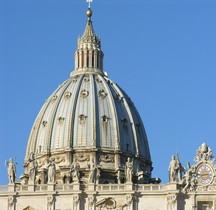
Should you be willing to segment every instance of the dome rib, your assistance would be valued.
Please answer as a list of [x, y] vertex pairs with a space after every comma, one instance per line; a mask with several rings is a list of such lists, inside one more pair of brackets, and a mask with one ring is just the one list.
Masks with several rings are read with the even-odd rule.
[[[46, 133], [48, 134], [45, 136], [46, 140], [47, 148], [49, 148], [48, 151], [51, 147], [52, 149], [52, 140], [53, 130], [54, 132], [53, 128], [55, 123], [57, 111], [59, 109], [61, 102], [62, 99], [64, 95], [65, 91], [69, 85], [70, 83], [70, 82], [68, 79], [63, 86], [62, 85], [59, 91], [60, 92], [58, 97], [57, 98], [53, 107], [54, 108], [50, 110], [50, 114], [49, 118], [51, 118], [50, 121], [49, 126]], [[57, 91], [56, 96], [58, 93]], [[65, 84], [65, 88], [64, 86]]]
[[138, 146], [138, 142], [136, 132], [136, 128], [134, 126], [134, 121], [133, 116], [130, 109], [124, 94], [122, 92], [118, 87], [117, 85], [113, 84], [116, 89], [117, 89], [119, 94], [120, 94], [120, 97], [122, 97], [123, 102], [129, 118], [132, 128], [133, 136], [133, 142], [135, 145], [135, 151], [134, 151], [136, 156], [140, 155], [139, 154]]
[[118, 110], [118, 114], [119, 130], [121, 142], [120, 147], [120, 149], [130, 153], [133, 154], [134, 154], [135, 150], [135, 145], [133, 133], [131, 125], [131, 121], [126, 108], [124, 105], [123, 98], [125, 98], [120, 89], [118, 89], [116, 84], [114, 82], [111, 87], [113, 89], [111, 89], [115, 95], [116, 109]]
[[93, 118], [92, 123], [92, 145], [95, 149], [96, 147], [96, 112], [95, 114], [96, 106], [96, 100], [95, 85], [95, 78], [94, 80], [95, 75], [92, 75], [91, 80], [92, 92], [92, 96], [91, 94], [92, 98], [91, 97], [92, 106], [91, 104], [92, 110], [92, 114]]
[[[133, 120], [133, 124], [132, 124], [134, 128], [133, 132], [134, 131], [136, 135], [137, 144], [136, 142], [137, 147], [136, 148], [136, 152], [138, 149], [138, 151], [137, 155], [141, 155], [142, 156], [146, 159], [150, 160], [151, 159], [150, 154], [150, 152], [147, 137], [142, 120], [135, 106], [131, 104], [133, 103], [132, 101], [128, 102], [128, 99], [130, 99], [126, 93], [117, 85], [115, 85], [120, 91], [124, 96], [125, 102], [127, 105], [128, 109], [130, 112]], [[137, 129], [135, 126], [137, 123]], [[138, 131], [141, 130], [141, 132]], [[126, 99], [127, 97], [127, 101]], [[140, 136], [139, 134], [140, 132]], [[142, 151], [143, 150], [145, 151]]]
[[118, 120], [117, 121], [118, 117], [118, 116], [116, 111], [114, 99], [111, 90], [110, 92], [109, 84], [108, 86], [107, 82], [102, 76], [98, 75], [98, 76], [103, 82], [104, 87], [105, 91], [106, 93], [107, 91], [107, 97], [109, 100], [109, 102], [107, 106], [108, 107], [110, 108], [111, 113], [109, 113], [113, 116], [106, 116], [108, 117], [112, 117], [111, 119], [113, 123], [113, 127], [114, 143], [113, 141], [114, 145], [113, 144], [114, 148], [118, 150], [119, 148], [119, 131], [118, 127], [119, 129]]
[[[72, 91], [71, 92], [72, 96], [71, 94], [70, 100], [71, 104], [70, 102], [72, 108], [70, 114], [67, 116], [69, 116], [70, 124], [69, 122], [68, 132], [69, 130], [68, 135], [68, 146], [69, 144], [71, 148], [73, 148], [74, 136], [73, 136], [74, 134], [73, 129], [74, 131], [74, 126], [75, 116], [76, 108], [75, 104], [77, 104], [77, 102], [79, 95], [79, 91], [76, 91], [80, 89], [82, 82], [82, 76], [77, 76], [75, 77], [80, 77], [79, 79], [79, 83], [76, 83], [77, 88]], [[73, 81], [70, 82], [73, 83]], [[75, 94], [72, 93], [75, 92]]]

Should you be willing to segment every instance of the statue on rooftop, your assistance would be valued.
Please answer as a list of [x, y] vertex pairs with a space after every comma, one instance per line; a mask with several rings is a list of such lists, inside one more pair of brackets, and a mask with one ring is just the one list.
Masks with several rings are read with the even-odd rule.
[[172, 158], [170, 162], [168, 170], [169, 172], [169, 181], [171, 182], [175, 182], [176, 181], [177, 169], [177, 163], [176, 159], [174, 155], [172, 155]]
[[80, 168], [80, 165], [78, 164], [76, 158], [73, 163], [72, 163], [70, 167], [70, 171], [72, 172], [72, 176], [73, 182], [79, 182], [80, 180], [80, 170], [79, 172]]
[[5, 161], [5, 165], [8, 166], [8, 174], [9, 184], [13, 184], [15, 183], [16, 175], [16, 167], [14, 162], [12, 158], [10, 158], [9, 162]]
[[191, 167], [189, 162], [187, 162], [188, 171], [186, 171], [183, 177], [182, 182], [183, 187], [184, 185], [183, 191], [186, 192], [190, 190], [194, 190], [196, 185], [196, 180], [194, 175], [195, 173], [195, 168], [193, 166]]
[[95, 163], [94, 159], [92, 159], [91, 170], [90, 168], [89, 179], [89, 183], [99, 183], [100, 173], [100, 167]]
[[48, 183], [55, 183], [56, 173], [56, 165], [54, 159], [52, 159], [51, 156], [48, 160], [48, 166], [47, 164], [48, 174]]
[[37, 173], [38, 171], [38, 164], [36, 159], [35, 158], [35, 154], [32, 152], [30, 155], [29, 160], [29, 164], [28, 162], [29, 168], [29, 180], [32, 181], [33, 181], [33, 184], [35, 182]]
[[178, 182], [182, 180], [183, 175], [185, 172], [185, 170], [181, 163], [179, 159], [178, 152], [176, 156], [176, 158], [173, 154], [172, 157], [171, 162], [170, 162], [168, 170], [169, 172], [169, 181], [172, 182]]
[[127, 159], [127, 161], [125, 167], [125, 172], [126, 182], [132, 182], [133, 168], [133, 162], [129, 156]]

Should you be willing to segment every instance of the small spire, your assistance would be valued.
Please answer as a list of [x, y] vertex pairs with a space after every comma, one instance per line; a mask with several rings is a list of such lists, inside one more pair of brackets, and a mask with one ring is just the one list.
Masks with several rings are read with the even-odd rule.
[[91, 19], [92, 13], [91, 9], [90, 8], [87, 10], [87, 14], [88, 18], [85, 30], [83, 34], [82, 38], [87, 37], [94, 37], [95, 35]]

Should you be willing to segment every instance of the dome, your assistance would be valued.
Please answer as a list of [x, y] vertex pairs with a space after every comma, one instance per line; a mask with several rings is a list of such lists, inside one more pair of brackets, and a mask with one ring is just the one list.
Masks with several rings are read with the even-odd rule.
[[37, 155], [52, 151], [70, 149], [80, 149], [84, 150], [95, 149], [115, 151], [121, 151], [129, 155], [139, 156], [145, 159], [150, 159], [147, 139], [143, 125], [139, 115], [132, 101], [119, 86], [106, 77], [99, 74], [89, 73], [72, 76], [56, 89], [52, 95], [48, 99], [43, 106], [36, 119], [29, 139], [29, 143], [26, 155], [27, 159], [32, 151]]
[[149, 182], [151, 175], [152, 166], [147, 137], [143, 124], [138, 112], [133, 103], [126, 93], [115, 83], [109, 79], [103, 68], [103, 52], [101, 51], [100, 38], [95, 35], [92, 24], [91, 16], [88, 16], [87, 24], [83, 36], [78, 39], [78, 46], [75, 55], [75, 70], [71, 72], [70, 77], [57, 88], [46, 101], [36, 118], [29, 137], [24, 164], [25, 170], [24, 176], [27, 181], [30, 171], [30, 163], [36, 158], [38, 166], [38, 180], [45, 182], [46, 166], [48, 160], [51, 156], [55, 160], [57, 173], [57, 183], [65, 182], [65, 178], [70, 176], [69, 170], [70, 166], [74, 161], [78, 161], [82, 177], [82, 181], [87, 182], [92, 164], [95, 163], [100, 166], [101, 173], [100, 182], [105, 183], [109, 182], [114, 183], [118, 181], [118, 173], [122, 174], [120, 183], [124, 181], [124, 169], [128, 157], [133, 159], [134, 175], [133, 180], [143, 182]]

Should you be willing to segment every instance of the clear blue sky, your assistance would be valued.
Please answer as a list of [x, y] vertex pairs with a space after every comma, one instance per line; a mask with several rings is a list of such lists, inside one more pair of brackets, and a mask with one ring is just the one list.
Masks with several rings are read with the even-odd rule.
[[[102, 48], [105, 55], [104, 62], [105, 69], [108, 73], [110, 78], [120, 85], [128, 94], [134, 102], [143, 120], [148, 137], [154, 169], [152, 177], [161, 177], [163, 184], [168, 181], [168, 167], [172, 154], [178, 151], [183, 165], [189, 160], [192, 164], [196, 150], [202, 142], [206, 142], [216, 153], [216, 17], [216, 0], [117, 0], [95, 0], [92, 6], [94, 31], [102, 37]], [[12, 157], [16, 157], [18, 164], [18, 177], [23, 171], [22, 166], [27, 142], [33, 122], [45, 100], [69, 75], [74, 67], [74, 55], [78, 35], [83, 33], [86, 22], [86, 15], [87, 3], [83, 0], [0, 0], [0, 101], [0, 185], [7, 184], [7, 171], [3, 161]]]

